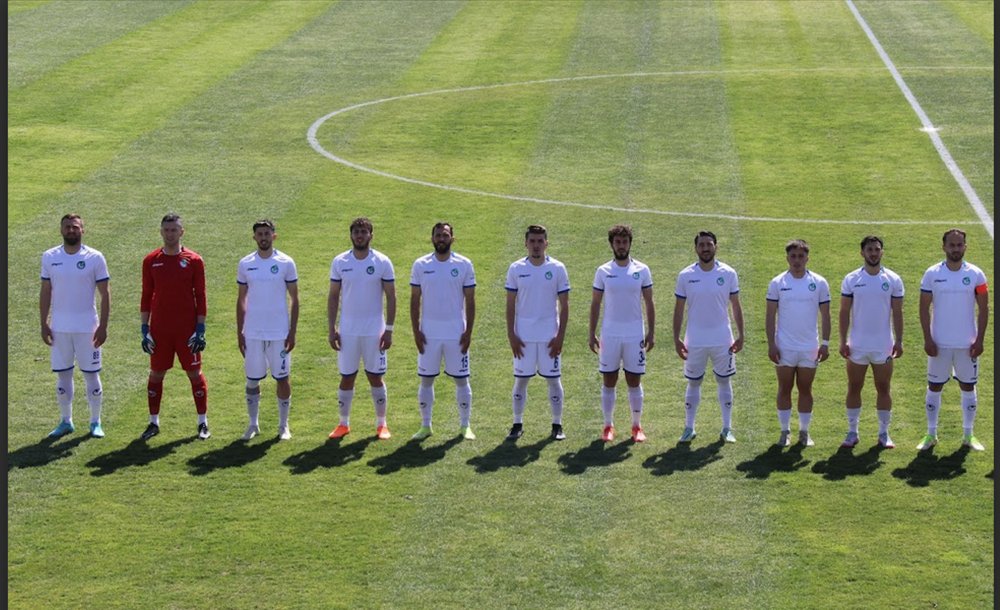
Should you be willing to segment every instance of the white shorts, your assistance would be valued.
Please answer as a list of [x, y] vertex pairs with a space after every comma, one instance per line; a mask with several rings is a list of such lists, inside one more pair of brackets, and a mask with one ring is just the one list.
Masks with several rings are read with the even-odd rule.
[[418, 353], [418, 375], [422, 377], [433, 377], [439, 375], [442, 356], [445, 362], [445, 373], [454, 378], [464, 378], [470, 376], [469, 361], [469, 353], [462, 353], [459, 340], [428, 339], [425, 344], [423, 354]]
[[779, 362], [777, 366], [796, 368], [817, 368], [818, 364], [818, 348], [810, 350], [784, 350], [779, 348]]
[[729, 352], [730, 345], [709, 347], [694, 347], [688, 349], [688, 357], [684, 365], [684, 376], [689, 379], [696, 380], [704, 377], [708, 360], [711, 359], [714, 374], [719, 377], [728, 377], [736, 374], [735, 355]]
[[561, 376], [561, 365], [559, 355], [553, 358], [549, 354], [549, 348], [547, 342], [526, 342], [523, 352], [523, 357], [513, 359], [513, 373], [515, 377], [533, 377], [536, 373], [547, 378], [557, 378]]
[[285, 340], [274, 340], [246, 339], [245, 366], [245, 373], [247, 378], [253, 380], [260, 380], [265, 378], [269, 369], [273, 378], [277, 380], [286, 378], [290, 375], [291, 355], [284, 350]]
[[626, 373], [641, 375], [645, 374], [646, 364], [646, 352], [644, 346], [644, 340], [640, 338], [600, 337], [599, 359], [599, 373], [613, 373], [619, 371], [619, 363]]
[[79, 364], [81, 372], [99, 372], [102, 367], [102, 354], [101, 349], [93, 346], [93, 333], [74, 333], [52, 332], [53, 342], [50, 353], [51, 369], [56, 372], [74, 369], [74, 360]]
[[861, 365], [881, 365], [888, 364], [891, 360], [891, 352], [885, 351], [870, 351], [864, 352], [852, 350], [849, 359], [853, 363]]
[[969, 384], [977, 384], [978, 376], [978, 360], [970, 355], [969, 348], [938, 348], [938, 355], [934, 357], [928, 357], [928, 381], [935, 384], [948, 382], [953, 375], [960, 383]]
[[341, 335], [341, 348], [338, 354], [338, 364], [340, 375], [349, 376], [356, 374], [359, 370], [359, 364], [363, 359], [366, 373], [380, 375], [385, 374], [387, 367], [387, 357], [385, 351], [379, 349], [380, 336], [355, 336]]

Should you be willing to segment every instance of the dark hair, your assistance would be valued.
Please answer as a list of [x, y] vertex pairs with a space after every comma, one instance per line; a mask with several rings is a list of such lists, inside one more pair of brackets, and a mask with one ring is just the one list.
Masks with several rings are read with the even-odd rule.
[[608, 234], [608, 242], [612, 244], [615, 237], [627, 237], [631, 244], [633, 237], [632, 228], [628, 225], [623, 225], [619, 224], [610, 228]]
[[438, 222], [432, 227], [432, 231], [431, 235], [433, 236], [435, 232], [439, 229], [443, 229], [443, 228], [447, 227], [449, 232], [451, 236], [454, 236], [454, 232], [453, 227], [451, 223], [445, 222]]
[[525, 239], [527, 240], [529, 235], [534, 234], [540, 234], [547, 239], [547, 230], [544, 226], [540, 225], [529, 225], [525, 234]]
[[880, 245], [881, 248], [884, 248], [884, 244], [883, 240], [879, 237], [874, 235], [868, 235], [861, 240], [860, 247], [862, 251], [869, 243], [876, 242]]
[[275, 232], [275, 226], [272, 220], [266, 219], [260, 219], [254, 223], [252, 229], [254, 234], [258, 228], [267, 227], [273, 232], [271, 233]]
[[77, 214], [73, 213], [68, 213], [63, 216], [60, 221], [60, 227], [62, 223], [68, 220], [80, 220], [81, 227], [83, 225], [83, 221], [81, 216]]
[[707, 237], [711, 238], [713, 244], [717, 244], [717, 240], [716, 236], [713, 232], [707, 231], [700, 231], [696, 236], [694, 240], [694, 244], [697, 245], [700, 238]]
[[963, 231], [957, 228], [953, 228], [948, 230], [943, 234], [942, 239], [942, 245], [946, 242], [948, 235], [952, 234], [956, 234], [961, 235], [964, 243], [966, 240], [966, 232]]
[[178, 214], [174, 213], [167, 213], [161, 220], [161, 225], [168, 223], [175, 222], [182, 225], [182, 219]]
[[800, 249], [808, 254], [810, 250], [808, 243], [804, 240], [800, 239], [793, 239], [788, 242], [785, 247], [786, 254], [790, 252], [793, 249]]
[[371, 221], [366, 217], [358, 217], [351, 222], [350, 229], [351, 233], [357, 227], [361, 228], [365, 228], [370, 232], [368, 233], [373, 233], [373, 225]]

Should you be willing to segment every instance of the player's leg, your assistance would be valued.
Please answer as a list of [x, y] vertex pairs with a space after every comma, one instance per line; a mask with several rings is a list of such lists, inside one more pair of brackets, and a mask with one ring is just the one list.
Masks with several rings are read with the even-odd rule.
[[814, 445], [809, 433], [814, 402], [812, 388], [816, 373], [816, 359], [811, 354], [810, 357], [799, 362], [799, 366], [795, 367], [795, 381], [798, 391], [797, 407], [799, 424], [799, 444], [810, 447]]
[[704, 377], [709, 356], [709, 348], [697, 347], [688, 347], [688, 359], [685, 360], [683, 373], [687, 381], [685, 393], [685, 427], [679, 440], [683, 443], [691, 442], [696, 436], [695, 426], [696, 418], [701, 399], [701, 388]]
[[852, 354], [846, 361], [847, 392], [845, 399], [846, 416], [848, 425], [848, 432], [841, 446], [846, 447], [853, 447], [858, 444], [859, 434], [858, 436], [860, 414], [862, 403], [861, 394], [864, 386], [868, 368], [868, 362], [859, 362], [852, 359], [856, 356]]
[[[777, 415], [779, 423], [780, 433], [778, 444], [783, 447], [791, 445], [790, 434], [790, 425], [792, 402], [792, 390], [794, 386], [796, 368], [783, 361], [775, 367], [777, 382], [776, 403]], [[786, 355], [787, 350], [780, 350], [782, 357]]]
[[624, 342], [622, 353], [622, 364], [626, 381], [631, 419], [631, 437], [634, 442], [644, 442], [646, 437], [641, 425], [641, 418], [644, 406], [644, 392], [641, 381], [646, 369], [646, 352], [642, 337]]
[[362, 337], [362, 355], [364, 362], [366, 376], [369, 382], [376, 419], [376, 435], [378, 439], [384, 440], [391, 437], [387, 424], [387, 407], [388, 401], [387, 390], [384, 379], [384, 375], [387, 369], [387, 356], [385, 351], [379, 348], [379, 336]]
[[472, 393], [469, 381], [470, 373], [470, 357], [468, 352], [462, 353], [459, 340], [443, 342], [443, 353], [446, 373], [455, 380], [455, 393], [460, 432], [464, 438], [471, 440], [476, 438], [470, 427], [472, 403]]
[[523, 419], [527, 397], [528, 382], [536, 374], [538, 367], [538, 354], [540, 344], [530, 342], [525, 345], [522, 357], [514, 357], [512, 363], [514, 378], [512, 393], [512, 415], [513, 421], [511, 429], [507, 436], [508, 440], [515, 440], [522, 435]]
[[443, 350], [443, 343], [438, 340], [426, 340], [423, 353], [418, 353], [418, 372], [419, 384], [417, 395], [421, 420], [421, 427], [411, 438], [415, 440], [422, 440], [432, 435], [432, 429], [433, 409], [435, 400], [434, 382], [440, 371], [440, 366]]
[[73, 432], [75, 428], [72, 421], [72, 403], [75, 390], [73, 374], [74, 370], [74, 346], [71, 333], [54, 332], [52, 345], [50, 351], [50, 360], [51, 368], [56, 374], [56, 383], [55, 387], [57, 403], [60, 413], [59, 423], [49, 434], [49, 438], [57, 438]]
[[338, 392], [338, 424], [330, 434], [328, 438], [337, 439], [347, 435], [350, 431], [350, 418], [354, 394], [355, 383], [361, 360], [361, 337], [341, 334], [341, 349], [337, 352], [338, 364], [338, 370], [341, 376]]
[[564, 392], [561, 382], [561, 359], [559, 355], [551, 357], [546, 344], [538, 344], [538, 358], [540, 375], [546, 379], [552, 420], [551, 439], [556, 440], [565, 440], [562, 418], [563, 416]]
[[599, 342], [599, 371], [602, 376], [601, 405], [604, 427], [600, 438], [606, 442], [610, 442], [614, 438], [613, 416], [616, 400], [616, 385], [618, 381], [623, 343], [619, 338], [602, 336]]
[[955, 349], [954, 354], [954, 365], [955, 376], [959, 383], [961, 394], [961, 405], [963, 417], [963, 445], [978, 451], [984, 451], [984, 446], [974, 436], [973, 429], [977, 411], [977, 399], [976, 384], [978, 380], [978, 361], [970, 356], [968, 351]]
[[892, 399], [891, 392], [891, 382], [893, 370], [893, 360], [888, 357], [880, 364], [872, 363], [873, 381], [876, 391], [876, 407], [879, 424], [878, 445], [884, 448], [894, 448], [894, 444], [889, 436], [889, 427], [891, 420]]
[[726, 443], [735, 443], [736, 439], [732, 431], [732, 425], [733, 393], [731, 381], [736, 372], [735, 355], [729, 352], [728, 345], [712, 349], [711, 356], [713, 364], [713, 370], [717, 383], [717, 394], [720, 407], [722, 428], [720, 432], [720, 438]]
[[246, 380], [245, 394], [248, 417], [248, 426], [242, 440], [249, 440], [255, 437], [259, 432], [260, 381], [265, 378], [267, 373], [266, 346], [264, 341], [257, 339], [245, 339], [246, 348], [244, 356], [245, 360], [244, 365]]
[[103, 403], [103, 389], [99, 373], [102, 368], [102, 350], [98, 347], [94, 348], [92, 333], [73, 333], [73, 337], [75, 357], [84, 378], [90, 415], [90, 435], [96, 438], [104, 438], [104, 433], [101, 423], [101, 415]]
[[268, 367], [276, 382], [276, 395], [278, 410], [278, 432], [279, 440], [289, 440], [291, 436], [289, 424], [289, 418], [291, 403], [291, 389], [290, 376], [292, 360], [291, 354], [284, 350], [284, 340], [267, 341]]

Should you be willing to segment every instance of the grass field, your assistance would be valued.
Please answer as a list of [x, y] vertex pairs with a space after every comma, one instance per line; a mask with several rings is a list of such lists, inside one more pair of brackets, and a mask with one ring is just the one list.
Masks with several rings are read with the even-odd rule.
[[[946, 386], [938, 448], [920, 456], [913, 448], [924, 432], [925, 365], [917, 306], [922, 271], [941, 258], [940, 235], [953, 224], [969, 232], [968, 258], [994, 279], [993, 242], [845, 2], [623, 2], [132, 2], [10, 1], [8, 5], [8, 544], [8, 605], [12, 608], [114, 607], [755, 608], [984, 608], [994, 600], [994, 345], [991, 331], [981, 363], [977, 433], [987, 452], [963, 451], [957, 388]], [[857, 243], [871, 231], [886, 238], [885, 263], [906, 282], [904, 354], [895, 367], [894, 451], [875, 449], [874, 388], [866, 387], [859, 448], [843, 452], [845, 374], [838, 355], [818, 370], [812, 449], [776, 449], [775, 383], [764, 334], [765, 292], [769, 279], [786, 268], [783, 245], [802, 237], [812, 244], [811, 266], [837, 290], [844, 275], [861, 264]], [[855, 3], [993, 217], [993, 2], [877, 2]], [[105, 252], [111, 273], [112, 319], [104, 357], [104, 440], [77, 433], [53, 443], [44, 439], [58, 415], [47, 349], [38, 336], [38, 277], [40, 253], [59, 242], [58, 219], [71, 210], [86, 219], [86, 243]], [[390, 441], [375, 442], [371, 403], [360, 390], [346, 443], [326, 441], [336, 419], [336, 359], [325, 338], [329, 260], [349, 247], [348, 224], [359, 214], [374, 220], [376, 246], [395, 262], [400, 308], [388, 372]], [[185, 217], [185, 244], [207, 260], [209, 312], [206, 371], [213, 439], [197, 442], [189, 386], [179, 370], [167, 375], [159, 436], [145, 446], [147, 360], [138, 345], [141, 257], [159, 245], [158, 220], [170, 210]], [[635, 227], [634, 254], [654, 272], [658, 338], [645, 379], [647, 444], [600, 443], [600, 378], [585, 335], [594, 269], [609, 258], [605, 231], [620, 221]], [[457, 249], [476, 264], [478, 316], [472, 351], [475, 441], [459, 441], [451, 381], [438, 381], [434, 436], [420, 445], [407, 440], [419, 425], [415, 350], [408, 323], [410, 264], [430, 249], [429, 230], [438, 219], [454, 223]], [[670, 341], [675, 273], [694, 260], [692, 237], [703, 228], [719, 234], [719, 258], [740, 272], [748, 341], [734, 382], [736, 446], [714, 442], [719, 420], [713, 382], [707, 381], [694, 445], [676, 445], [683, 423], [683, 375]], [[567, 441], [548, 442], [548, 407], [540, 380], [530, 385], [525, 437], [516, 446], [502, 443], [510, 418], [510, 355], [505, 336], [503, 282], [508, 263], [524, 254], [523, 229], [536, 222], [549, 227], [550, 254], [566, 263], [573, 288], [564, 360]], [[273, 380], [263, 383], [262, 436], [244, 444], [243, 364], [235, 340], [236, 263], [254, 248], [250, 225], [264, 215], [277, 221], [279, 247], [297, 260], [302, 308], [293, 372], [292, 441], [277, 443]], [[317, 126], [316, 145], [358, 167], [336, 163], [310, 146], [306, 132], [319, 118], [356, 105]], [[87, 411], [77, 376], [76, 424], [84, 430]], [[620, 389], [616, 424], [626, 428], [625, 395]]]

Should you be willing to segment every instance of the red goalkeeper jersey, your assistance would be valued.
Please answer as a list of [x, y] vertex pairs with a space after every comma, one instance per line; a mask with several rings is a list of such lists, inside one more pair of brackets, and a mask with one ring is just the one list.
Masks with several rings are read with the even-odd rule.
[[192, 250], [182, 247], [178, 255], [166, 255], [160, 247], [147, 255], [142, 262], [142, 291], [140, 312], [151, 312], [150, 325], [162, 331], [193, 332], [197, 316], [205, 316], [207, 312], [204, 263], [202, 258]]

